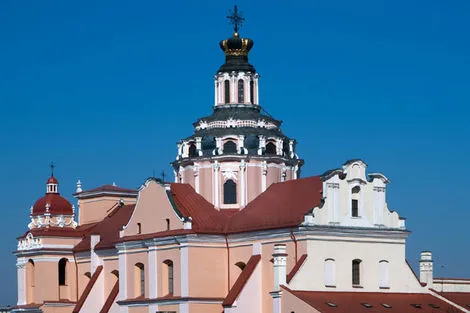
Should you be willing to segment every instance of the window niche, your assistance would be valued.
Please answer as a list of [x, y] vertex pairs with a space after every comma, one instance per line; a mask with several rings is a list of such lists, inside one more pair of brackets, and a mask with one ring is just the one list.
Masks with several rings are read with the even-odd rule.
[[165, 260], [163, 263], [162, 280], [162, 294], [165, 295], [172, 295], [174, 291], [174, 266], [173, 261], [169, 260]]
[[354, 217], [359, 217], [359, 206], [360, 190], [361, 190], [359, 186], [356, 186], [352, 188], [351, 193], [351, 216]]
[[226, 154], [236, 154], [237, 152], [237, 146], [235, 142], [230, 140], [226, 142], [225, 142], [223, 146], [223, 153]]
[[224, 83], [224, 93], [225, 99], [224, 99], [226, 104], [229, 104], [230, 102], [230, 84], [229, 80], [225, 80]]
[[266, 145], [265, 152], [266, 155], [276, 155], [277, 153], [276, 145], [272, 142], [268, 142]]
[[136, 263], [134, 267], [134, 293], [135, 297], [144, 296], [145, 294], [145, 275], [144, 264], [140, 263]]
[[238, 103], [244, 103], [244, 81], [243, 79], [239, 79], [238, 82]]
[[361, 286], [361, 265], [362, 261], [360, 259], [356, 259], [352, 261], [352, 285], [355, 286]]
[[58, 280], [59, 286], [65, 286], [66, 284], [66, 272], [68, 260], [64, 258], [61, 258], [58, 264]]
[[236, 183], [231, 179], [229, 179], [224, 183], [223, 187], [224, 195], [224, 204], [236, 204], [237, 202], [237, 188]]

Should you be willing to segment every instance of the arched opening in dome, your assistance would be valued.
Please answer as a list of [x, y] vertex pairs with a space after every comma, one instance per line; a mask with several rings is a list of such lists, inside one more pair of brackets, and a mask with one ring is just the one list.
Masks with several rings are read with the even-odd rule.
[[226, 154], [232, 154], [237, 153], [237, 147], [234, 141], [228, 141], [224, 143], [223, 148], [223, 152]]
[[224, 195], [224, 204], [236, 204], [237, 202], [237, 192], [236, 183], [232, 180], [230, 179], [225, 182], [223, 187]]
[[67, 282], [67, 280], [66, 282], [67, 277], [66, 273], [68, 260], [65, 258], [61, 258], [58, 264], [58, 278], [59, 286], [65, 286]]
[[230, 84], [229, 80], [225, 80], [224, 83], [224, 88], [225, 102], [226, 104], [230, 103]]
[[190, 144], [188, 151], [189, 158], [190, 157], [195, 157], [197, 156], [197, 152], [196, 145], [194, 144]]
[[252, 79], [250, 82], [250, 101], [253, 105], [254, 101], [254, 83]]
[[270, 142], [268, 143], [267, 144], [265, 150], [265, 154], [268, 155], [276, 155], [276, 147], [274, 143]]
[[243, 79], [239, 79], [238, 82], [238, 103], [244, 103], [244, 81]]

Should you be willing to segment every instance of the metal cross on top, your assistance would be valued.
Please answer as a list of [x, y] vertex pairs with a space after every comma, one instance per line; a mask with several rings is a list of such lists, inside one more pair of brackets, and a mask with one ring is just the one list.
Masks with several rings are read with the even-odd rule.
[[234, 5], [234, 9], [229, 11], [230, 15], [227, 16], [227, 19], [229, 19], [231, 25], [232, 24], [233, 25], [235, 34], [236, 33], [238, 33], [239, 27], [240, 29], [242, 25], [245, 19], [245, 18], [242, 17], [242, 13], [238, 11], [237, 5]]
[[55, 166], [53, 162], [50, 163], [51, 172], [51, 176], [54, 176], [54, 170]]

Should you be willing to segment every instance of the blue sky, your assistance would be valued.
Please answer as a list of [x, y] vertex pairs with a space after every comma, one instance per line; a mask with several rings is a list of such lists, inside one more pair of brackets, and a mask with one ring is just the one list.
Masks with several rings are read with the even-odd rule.
[[[249, 58], [260, 73], [260, 103], [271, 115], [284, 121], [283, 130], [289, 136], [298, 139], [298, 153], [306, 161], [302, 176], [314, 175], [339, 166], [347, 159], [362, 158], [369, 166], [369, 171], [382, 172], [392, 180], [388, 190], [388, 206], [407, 218], [407, 226], [413, 232], [408, 239], [407, 257], [415, 269], [420, 250], [432, 249], [435, 259], [435, 276], [469, 276], [468, 223], [470, 212], [467, 200], [470, 152], [468, 115], [470, 72], [470, 44], [468, 38], [470, 23], [470, 2], [465, 0], [443, 1], [368, 0], [362, 1], [273, 1], [237, 1], [247, 20], [240, 33], [256, 41]], [[43, 194], [51, 160], [55, 162], [61, 193], [71, 201], [77, 178], [81, 178], [86, 189], [113, 182], [124, 187], [137, 188], [153, 171], [171, 173], [170, 163], [176, 155], [176, 140], [192, 134], [192, 121], [210, 113], [213, 102], [213, 76], [224, 59], [217, 42], [231, 35], [231, 29], [224, 18], [234, 3], [230, 1], [31, 1], [0, 1], [0, 144], [3, 148], [0, 159], [3, 234], [0, 238], [0, 276], [13, 286], [0, 293], [0, 303], [13, 304], [16, 300], [16, 266], [11, 251], [15, 250], [15, 238], [26, 231], [30, 206]]]

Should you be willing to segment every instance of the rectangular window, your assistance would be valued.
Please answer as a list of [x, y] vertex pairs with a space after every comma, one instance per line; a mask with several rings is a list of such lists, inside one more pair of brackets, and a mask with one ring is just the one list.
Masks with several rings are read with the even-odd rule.
[[352, 201], [352, 209], [351, 213], [353, 217], [357, 217], [359, 216], [358, 213], [358, 200], [354, 199]]

